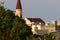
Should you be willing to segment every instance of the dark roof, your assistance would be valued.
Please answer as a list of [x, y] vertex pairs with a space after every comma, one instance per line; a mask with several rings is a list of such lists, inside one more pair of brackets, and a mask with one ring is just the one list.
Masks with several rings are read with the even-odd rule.
[[40, 22], [45, 23], [41, 18], [27, 18], [32, 22]]
[[18, 0], [17, 1], [16, 9], [22, 9], [21, 2], [22, 1]]

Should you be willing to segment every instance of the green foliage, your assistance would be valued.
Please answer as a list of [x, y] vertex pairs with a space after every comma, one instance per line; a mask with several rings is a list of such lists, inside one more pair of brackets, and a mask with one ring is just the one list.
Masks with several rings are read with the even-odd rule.
[[0, 5], [0, 40], [27, 40], [26, 36], [27, 37], [28, 37], [32, 34], [31, 29], [30, 27], [25, 24], [25, 21], [17, 16], [14, 15], [14, 12], [8, 9], [5, 9], [4, 7]]
[[45, 40], [56, 40], [56, 36], [55, 36], [50, 33], [48, 34], [43, 35], [45, 36]]

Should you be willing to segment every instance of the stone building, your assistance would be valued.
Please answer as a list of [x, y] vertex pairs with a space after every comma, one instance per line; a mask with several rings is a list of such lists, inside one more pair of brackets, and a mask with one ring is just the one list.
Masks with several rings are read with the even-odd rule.
[[27, 25], [31, 27], [32, 29], [33, 34], [38, 34], [38, 30], [43, 30], [44, 26], [45, 26], [45, 22], [40, 18], [24, 18], [24, 20], [25, 20]]

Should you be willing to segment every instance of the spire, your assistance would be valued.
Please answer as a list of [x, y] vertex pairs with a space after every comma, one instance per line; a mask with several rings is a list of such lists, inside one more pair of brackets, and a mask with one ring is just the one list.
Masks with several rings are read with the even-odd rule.
[[18, 0], [17, 1], [16, 9], [22, 9], [21, 2], [22, 1]]
[[22, 10], [21, 1], [19, 0], [17, 0], [16, 11], [15, 15], [21, 17], [22, 19]]

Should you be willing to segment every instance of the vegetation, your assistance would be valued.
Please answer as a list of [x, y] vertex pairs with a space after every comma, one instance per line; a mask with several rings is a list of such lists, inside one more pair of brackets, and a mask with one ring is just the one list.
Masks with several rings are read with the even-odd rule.
[[44, 38], [43, 36], [37, 37], [32, 35], [31, 28], [25, 24], [25, 22], [22, 18], [18, 18], [20, 17], [14, 15], [14, 12], [8, 9], [6, 9], [2, 6], [0, 4], [0, 40], [38, 40], [39, 38], [43, 38], [41, 39], [45, 38], [45, 40], [55, 40], [55, 38], [52, 34], [48, 34], [44, 35]]
[[[25, 24], [25, 21], [17, 16], [14, 15], [14, 12], [8, 9], [6, 9], [2, 6], [0, 4], [0, 40], [27, 40], [30, 36], [31, 35], [32, 35], [31, 28]], [[32, 37], [33, 37], [34, 36], [32, 36]]]
[[51, 33], [47, 34], [44, 35], [45, 40], [56, 40], [56, 36]]

